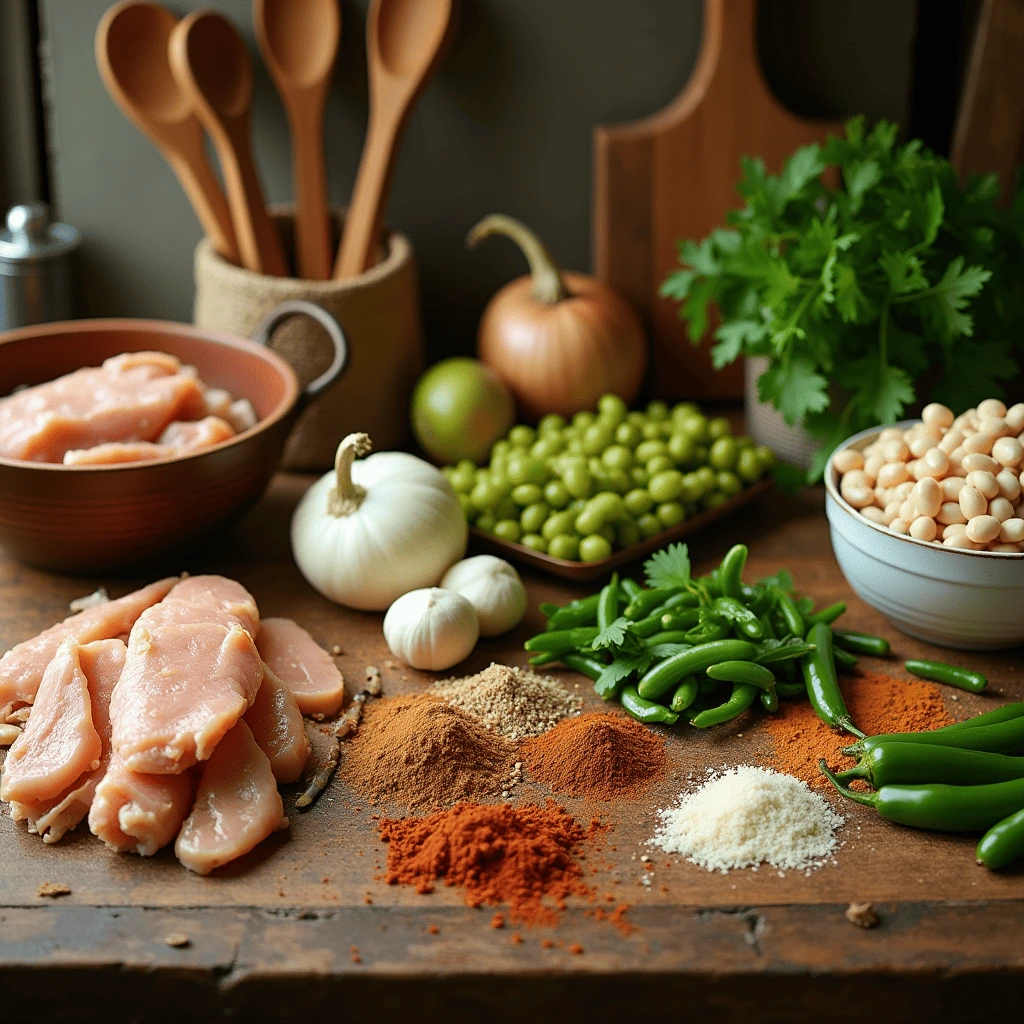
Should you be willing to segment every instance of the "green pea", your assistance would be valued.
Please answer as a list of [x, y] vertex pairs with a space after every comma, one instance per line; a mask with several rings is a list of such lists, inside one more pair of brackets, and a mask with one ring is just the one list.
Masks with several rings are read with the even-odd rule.
[[633, 453], [628, 447], [616, 444], [612, 444], [604, 450], [601, 456], [601, 460], [605, 467], [610, 470], [615, 469], [627, 470], [631, 468], [633, 463]]
[[685, 503], [694, 503], [699, 501], [703, 496], [707, 489], [701, 477], [695, 471], [682, 476], [682, 487], [680, 495], [681, 500]]
[[575, 456], [583, 456], [585, 453], [583, 448], [582, 441], [578, 438], [574, 437], [569, 440], [565, 450], [569, 454]]
[[613, 431], [607, 424], [596, 422], [585, 430], [582, 441], [584, 450], [588, 455], [598, 456], [612, 441]]
[[[460, 463], [453, 471], [449, 479], [457, 493], [467, 494], [472, 490], [475, 483], [475, 474], [472, 468], [467, 472]], [[760, 462], [757, 467], [760, 468]]]
[[554, 557], [567, 560], [577, 560], [579, 553], [579, 538], [574, 535], [567, 535], [561, 534], [548, 541], [547, 553]]
[[640, 429], [647, 423], [647, 417], [644, 412], [638, 410], [634, 410], [627, 413], [626, 422], [632, 423]]
[[615, 527], [610, 523], [606, 523], [597, 531], [597, 535], [602, 537], [607, 540], [609, 544], [614, 544], [616, 535]]
[[514, 503], [509, 495], [504, 495], [492, 509], [497, 520], [508, 519], [518, 520], [520, 513], [519, 507]]
[[709, 462], [712, 467], [718, 470], [730, 470], [735, 467], [739, 452], [736, 442], [732, 437], [725, 436], [717, 438], [710, 447], [709, 456]]
[[614, 438], [617, 443], [625, 446], [631, 449], [636, 447], [643, 438], [640, 428], [633, 423], [627, 421], [620, 423], [615, 432]]
[[624, 497], [622, 501], [627, 512], [634, 516], [640, 516], [650, 511], [654, 504], [654, 500], [651, 495], [646, 489], [638, 488], [629, 491]]
[[618, 494], [623, 495], [632, 488], [633, 484], [632, 477], [627, 471], [619, 469], [607, 470], [608, 488]]
[[755, 450], [761, 463], [763, 470], [768, 471], [776, 467], [777, 462], [777, 458], [774, 452], [766, 446], [758, 446]]
[[715, 471], [708, 466], [702, 466], [694, 472], [696, 477], [700, 480], [705, 493], [714, 487], [716, 483]]
[[685, 511], [681, 503], [677, 501], [670, 501], [658, 505], [656, 513], [658, 519], [664, 528], [668, 528], [682, 522], [685, 518]]
[[495, 535], [505, 540], [513, 542], [518, 542], [522, 534], [520, 525], [515, 519], [501, 519], [496, 522], [493, 531]]
[[640, 467], [634, 466], [630, 473], [633, 484], [638, 487], [644, 488], [648, 485], [650, 477], [649, 471], [644, 467]]
[[636, 449], [634, 453], [634, 457], [637, 462], [646, 464], [652, 459], [658, 456], [668, 454], [668, 448], [664, 441], [660, 439], [650, 439], [642, 442]]
[[697, 445], [695, 449], [694, 458], [694, 464], [698, 466], [702, 466], [707, 464], [709, 456], [709, 448], [705, 445]]
[[520, 525], [525, 533], [538, 533], [548, 518], [550, 511], [549, 506], [542, 501], [538, 501], [524, 508], [519, 518]]
[[509, 458], [507, 472], [510, 483], [514, 486], [526, 483], [542, 484], [546, 482], [550, 473], [542, 461], [532, 458], [525, 452], [515, 452]]
[[649, 418], [655, 421], [663, 421], [668, 417], [669, 413], [668, 407], [664, 401], [658, 400], [653, 400], [648, 405], [646, 411]]
[[729, 500], [729, 496], [719, 490], [711, 492], [704, 497], [702, 503], [704, 509], [710, 510], [723, 504]]
[[674, 469], [674, 462], [670, 456], [666, 455], [658, 455], [648, 461], [645, 467], [652, 478], [664, 471]]
[[680, 431], [691, 439], [696, 444], [702, 444], [709, 440], [707, 419], [702, 415], [697, 413], [679, 421], [678, 426]]
[[485, 511], [496, 505], [502, 496], [500, 490], [488, 481], [482, 481], [475, 484], [469, 496], [472, 506], [479, 511]]
[[529, 448], [534, 442], [536, 438], [535, 431], [527, 425], [523, 424], [515, 425], [509, 432], [508, 439], [513, 448]]
[[464, 514], [468, 520], [475, 514], [476, 510], [468, 494], [461, 492], [457, 492], [457, 497]]
[[511, 495], [512, 500], [519, 506], [524, 507], [531, 505], [542, 500], [543, 492], [541, 488], [535, 484], [529, 483], [519, 485], [512, 490]]
[[505, 439], [501, 439], [494, 443], [491, 449], [490, 455], [491, 461], [500, 456], [507, 456], [512, 448], [509, 441]]
[[761, 462], [754, 448], [745, 447], [739, 453], [736, 469], [739, 476], [744, 482], [751, 484], [759, 480], [763, 472]]
[[447, 480], [451, 483], [452, 476], [455, 472], [455, 467], [450, 465], [445, 466], [441, 467], [441, 471]]
[[647, 513], [637, 518], [637, 525], [641, 532], [644, 538], [649, 538], [661, 532], [664, 528], [657, 516], [651, 513]]
[[572, 418], [571, 424], [580, 434], [595, 422], [596, 416], [593, 412], [583, 410], [575, 414]]
[[590, 535], [581, 540], [579, 546], [579, 558], [585, 562], [593, 562], [611, 556], [611, 544], [606, 538], [596, 535]]
[[540, 437], [530, 448], [530, 455], [534, 458], [542, 461], [546, 461], [561, 452], [564, 447], [564, 442], [560, 435], [553, 434], [549, 434]]
[[678, 422], [696, 413], [699, 413], [699, 408], [694, 402], [682, 402], [675, 405], [671, 411], [671, 417], [674, 421]]
[[728, 470], [724, 470], [716, 473], [716, 483], [719, 490], [728, 496], [733, 496], [739, 493], [743, 490], [743, 484], [739, 476], [733, 472]]
[[618, 524], [616, 528], [616, 543], [621, 548], [627, 548], [639, 542], [641, 538], [641, 532], [639, 526], [633, 521], [627, 520]]
[[537, 429], [539, 434], [553, 433], [562, 431], [566, 425], [565, 419], [560, 415], [556, 413], [549, 413], [542, 417], [539, 422]]
[[668, 454], [677, 465], [691, 465], [694, 457], [695, 444], [689, 436], [680, 432], [675, 432], [669, 438], [667, 444]]
[[735, 441], [740, 449], [751, 448], [751, 449], [755, 447], [755, 443], [752, 438], [746, 435], [740, 435], [735, 437]]
[[595, 533], [604, 525], [604, 515], [600, 509], [589, 506], [577, 516], [574, 522], [574, 531], [582, 535], [587, 535]]
[[675, 502], [682, 492], [682, 475], [678, 470], [670, 469], [652, 477], [648, 489], [653, 500], [658, 503]]
[[524, 546], [541, 553], [546, 553], [548, 549], [547, 543], [540, 534], [533, 533], [529, 533], [522, 536], [520, 543]]
[[622, 497], [618, 493], [612, 492], [601, 492], [588, 501], [588, 507], [596, 507], [602, 510], [605, 521], [614, 521], [623, 516], [624, 508]]
[[507, 471], [509, 456], [509, 452], [502, 452], [497, 454], [491, 459], [490, 464], [486, 471], [491, 474], [496, 474], [504, 475]]
[[497, 520], [491, 511], [485, 511], [476, 518], [474, 525], [480, 530], [487, 533], [493, 533]]
[[585, 509], [587, 503], [587, 499], [581, 498], [576, 498], [571, 502], [566, 511], [571, 513], [575, 516]]
[[659, 424], [657, 422], [649, 421], [644, 424], [641, 428], [641, 433], [644, 438], [650, 440], [654, 440], [658, 439], [662, 436]]
[[598, 400], [598, 409], [600, 414], [616, 420], [620, 422], [625, 418], [629, 410], [622, 398], [614, 394], [605, 394]]
[[564, 484], [559, 480], [551, 480], [545, 486], [543, 490], [543, 498], [549, 506], [555, 509], [563, 509], [569, 504], [571, 497]]
[[574, 524], [576, 513], [568, 510], [564, 512], [551, 514], [542, 526], [541, 531], [542, 537], [550, 543], [557, 535], [572, 535], [575, 531]]
[[712, 441], [731, 435], [731, 427], [727, 418], [723, 417], [716, 417], [708, 422], [708, 436]]

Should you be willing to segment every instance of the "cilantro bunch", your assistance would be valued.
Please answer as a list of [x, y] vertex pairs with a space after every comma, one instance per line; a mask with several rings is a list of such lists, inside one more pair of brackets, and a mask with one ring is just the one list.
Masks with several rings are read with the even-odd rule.
[[715, 230], [705, 240], [679, 242], [680, 268], [666, 279], [660, 294], [678, 301], [692, 341], [698, 343], [708, 328], [709, 305], [715, 303], [722, 316], [711, 358], [719, 369], [743, 355], [768, 357], [771, 365], [758, 381], [759, 398], [776, 406], [789, 424], [801, 423], [822, 445], [808, 476], [817, 480], [832, 449], [850, 434], [876, 424], [896, 422], [914, 402], [938, 399], [959, 412], [985, 398], [1004, 396], [1000, 382], [1018, 375], [1017, 348], [1024, 337], [1024, 202], [1019, 195], [1009, 211], [997, 207], [998, 183], [993, 176], [977, 177], [961, 189], [949, 163], [914, 142], [897, 144], [897, 126], [881, 121], [869, 133], [861, 117], [846, 124], [845, 135], [798, 149], [778, 177], [766, 173], [762, 160], [745, 158], [737, 189], [746, 206], [727, 215], [728, 227]]

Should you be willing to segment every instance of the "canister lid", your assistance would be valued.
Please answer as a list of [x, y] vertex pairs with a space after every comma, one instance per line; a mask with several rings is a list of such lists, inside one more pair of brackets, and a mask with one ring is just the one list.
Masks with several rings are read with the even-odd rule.
[[0, 273], [3, 263], [27, 263], [44, 261], [62, 257], [77, 248], [81, 240], [80, 232], [71, 225], [50, 222], [48, 205], [39, 201], [14, 206], [7, 213], [5, 231], [0, 231]]

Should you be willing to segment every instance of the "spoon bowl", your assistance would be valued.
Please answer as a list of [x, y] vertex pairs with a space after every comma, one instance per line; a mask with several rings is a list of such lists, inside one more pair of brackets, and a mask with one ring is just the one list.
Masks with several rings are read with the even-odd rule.
[[331, 73], [336, 58], [341, 28], [341, 17], [337, 0], [257, 0], [257, 23], [264, 60], [276, 83], [287, 82], [291, 88], [318, 88]]
[[392, 77], [410, 79], [413, 86], [416, 80], [429, 73], [446, 37], [452, 22], [452, 4], [448, 2], [425, 2], [421, 0], [382, 0], [375, 9], [376, 15], [368, 26], [368, 44], [371, 66], [388, 72]]
[[224, 119], [248, 119], [252, 101], [254, 79], [250, 56], [241, 38], [228, 21], [222, 17], [210, 14], [197, 17], [185, 35], [187, 59], [196, 85], [209, 106]]

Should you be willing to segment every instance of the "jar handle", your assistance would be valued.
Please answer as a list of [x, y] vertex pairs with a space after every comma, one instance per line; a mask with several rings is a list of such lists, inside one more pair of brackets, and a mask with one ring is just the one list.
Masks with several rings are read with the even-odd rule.
[[320, 395], [339, 379], [347, 367], [349, 351], [346, 335], [335, 317], [318, 305], [305, 300], [297, 299], [282, 302], [272, 309], [254, 331], [252, 341], [268, 348], [272, 333], [281, 323], [294, 315], [305, 315], [315, 320], [325, 329], [333, 345], [334, 355], [330, 367], [308, 384], [302, 393], [301, 402], [306, 404]]

